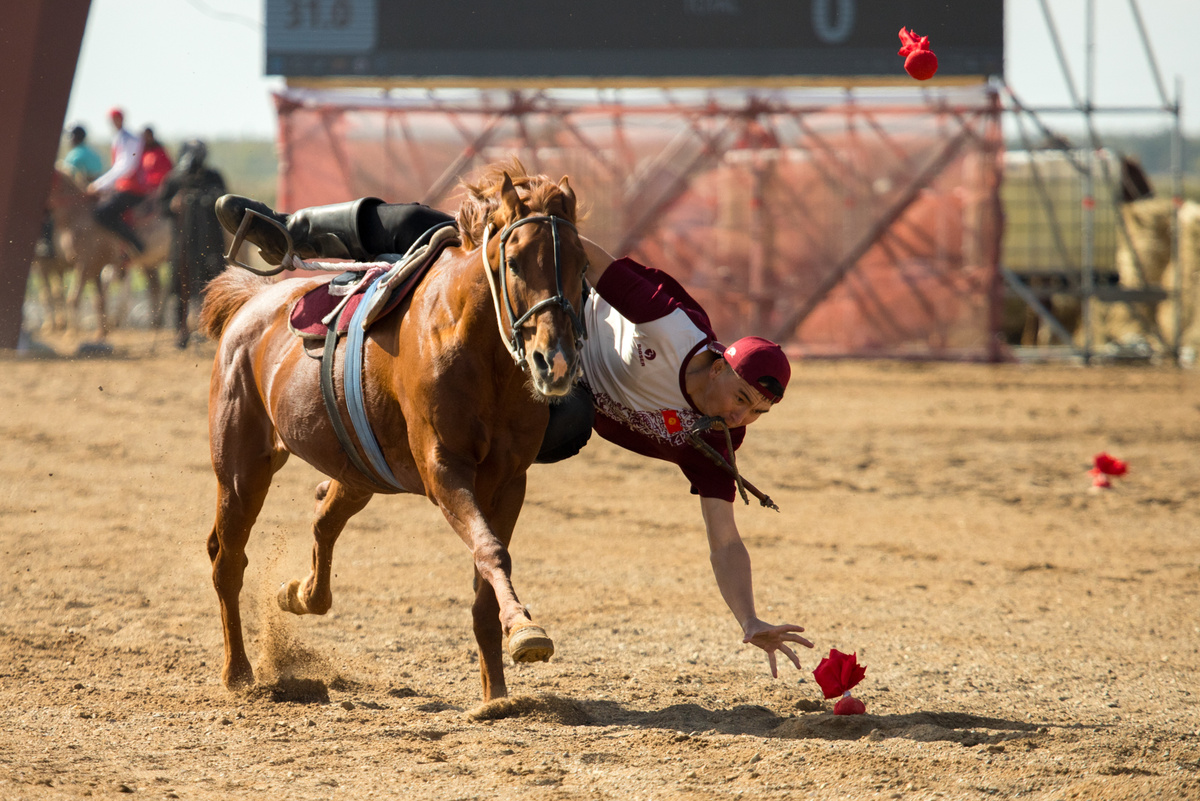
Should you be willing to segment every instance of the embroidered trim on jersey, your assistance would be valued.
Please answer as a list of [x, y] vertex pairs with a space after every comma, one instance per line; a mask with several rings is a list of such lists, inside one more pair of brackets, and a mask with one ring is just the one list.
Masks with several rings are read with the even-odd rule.
[[[639, 411], [628, 408], [605, 393], [596, 391], [594, 387], [588, 386], [593, 395], [595, 405], [600, 413], [623, 424], [636, 433], [673, 445], [687, 445], [687, 432], [701, 415], [689, 410], [665, 410]], [[669, 415], [676, 424], [668, 427], [667, 421]]]

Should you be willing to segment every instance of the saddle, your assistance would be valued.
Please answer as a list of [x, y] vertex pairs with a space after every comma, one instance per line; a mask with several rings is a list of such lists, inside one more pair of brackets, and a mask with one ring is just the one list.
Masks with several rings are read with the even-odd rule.
[[[374, 265], [365, 271], [348, 271], [335, 276], [328, 282], [311, 289], [295, 302], [289, 312], [289, 328], [294, 335], [306, 340], [323, 340], [327, 335], [331, 324], [336, 326], [338, 335], [348, 332], [350, 320], [363, 298], [363, 290], [386, 273], [383, 265]], [[409, 288], [402, 294], [395, 292], [383, 312], [390, 312], [403, 298]], [[340, 307], [344, 314], [334, 314]]]
[[[426, 246], [394, 261], [385, 256], [381, 261], [354, 264], [353, 268], [310, 290], [293, 303], [288, 315], [290, 331], [302, 339], [326, 339], [331, 325], [336, 327], [336, 334], [348, 333], [351, 321], [366, 298], [368, 287], [378, 284], [372, 293], [363, 320], [364, 330], [397, 307], [411, 292], [445, 247], [458, 241], [457, 232], [451, 225], [433, 231]], [[301, 260], [293, 257], [291, 267], [295, 269], [313, 269], [314, 264], [295, 264]]]

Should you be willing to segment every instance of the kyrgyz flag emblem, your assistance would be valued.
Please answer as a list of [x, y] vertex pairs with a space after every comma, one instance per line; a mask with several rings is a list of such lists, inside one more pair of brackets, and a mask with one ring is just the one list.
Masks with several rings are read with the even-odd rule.
[[671, 434], [679, 433], [684, 429], [677, 412], [670, 410], [663, 410], [661, 413], [666, 431]]

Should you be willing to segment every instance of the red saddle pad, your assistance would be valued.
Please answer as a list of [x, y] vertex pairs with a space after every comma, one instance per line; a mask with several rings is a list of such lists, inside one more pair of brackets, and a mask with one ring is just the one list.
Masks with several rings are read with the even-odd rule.
[[[345, 300], [344, 296], [335, 296], [330, 294], [328, 281], [310, 290], [294, 303], [289, 315], [289, 325], [294, 334], [302, 338], [324, 339], [328, 332], [328, 327], [322, 319], [335, 309], [339, 303]], [[355, 310], [362, 299], [362, 292], [356, 292], [347, 302], [346, 307], [339, 319], [338, 333], [345, 333]]]

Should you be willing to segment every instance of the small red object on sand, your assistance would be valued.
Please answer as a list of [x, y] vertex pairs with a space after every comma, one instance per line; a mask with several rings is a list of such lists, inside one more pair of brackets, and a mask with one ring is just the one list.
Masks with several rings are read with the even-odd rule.
[[864, 702], [859, 699], [854, 697], [847, 691], [844, 696], [835, 704], [834, 711], [834, 715], [847, 715], [864, 714], [866, 710]]
[[922, 81], [932, 78], [938, 69], [938, 61], [936, 55], [929, 49], [929, 37], [919, 37], [913, 32], [902, 26], [899, 35], [902, 45], [897, 55], [906, 56], [904, 68], [912, 78]]
[[1089, 474], [1093, 476], [1093, 488], [1111, 488], [1112, 484], [1110, 478], [1126, 475], [1128, 468], [1127, 462], [1117, 459], [1106, 452], [1102, 452], [1094, 457], [1093, 467], [1089, 470]]
[[821, 688], [825, 698], [832, 698], [840, 695], [844, 696], [835, 704], [834, 715], [864, 714], [866, 706], [862, 701], [851, 696], [850, 691], [865, 675], [865, 667], [857, 664], [856, 654], [847, 655], [835, 649], [831, 649], [829, 656], [822, 659], [813, 674]]

